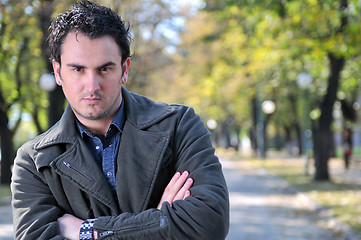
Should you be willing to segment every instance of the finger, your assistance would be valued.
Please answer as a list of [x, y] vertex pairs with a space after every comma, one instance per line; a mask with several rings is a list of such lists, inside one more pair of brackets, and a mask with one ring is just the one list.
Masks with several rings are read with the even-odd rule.
[[185, 193], [183, 200], [191, 195], [190, 189], [189, 191], [188, 189]]
[[185, 172], [183, 172], [181, 176], [179, 172], [178, 172], [174, 175], [170, 182], [167, 186], [162, 196], [157, 208], [160, 209], [162, 204], [162, 203], [166, 201], [170, 203], [170, 205], [172, 204], [173, 200], [186, 181], [189, 174], [186, 170]]
[[163, 202], [167, 201], [171, 203], [171, 201], [174, 196], [172, 198], [171, 193], [172, 189], [175, 184], [179, 179], [181, 175], [181, 173], [180, 172], [176, 172], [174, 176], [173, 176], [171, 180], [168, 184], [163, 193], [160, 201], [157, 207], [159, 209], [160, 209]]
[[193, 180], [192, 178], [188, 178], [187, 180], [182, 187], [178, 192], [176, 196], [174, 197], [173, 201], [180, 200], [181, 200], [185, 199], [185, 195], [189, 190], [193, 184]]
[[176, 172], [174, 176], [173, 176], [171, 180], [168, 184], [167, 187], [174, 185], [177, 180], [178, 180], [181, 175], [181, 173], [180, 172]]
[[173, 200], [173, 199], [177, 194], [183, 186], [185, 183], [189, 175], [190, 174], [186, 171], [184, 171], [178, 178], [173, 181], [173, 178], [166, 188], [165, 192], [166, 194], [166, 198], [169, 200]]

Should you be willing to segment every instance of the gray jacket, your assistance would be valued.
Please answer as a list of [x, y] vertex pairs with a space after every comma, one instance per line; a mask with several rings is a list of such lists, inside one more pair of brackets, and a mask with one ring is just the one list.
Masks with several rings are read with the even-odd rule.
[[[98, 239], [213, 239], [224, 239], [227, 234], [229, 226], [229, 202], [227, 188], [220, 164], [211, 145], [209, 133], [200, 119], [190, 107], [153, 102], [148, 98], [129, 92], [123, 87], [123, 97], [125, 105], [126, 119], [118, 152], [116, 177], [118, 202], [113, 197], [110, 188], [99, 167], [75, 128], [74, 115], [70, 107], [66, 109], [60, 121], [45, 133], [26, 143], [18, 151], [14, 165], [11, 187], [13, 196], [12, 203], [16, 239], [64, 239], [59, 234], [57, 219], [66, 212], [82, 219], [96, 218], [95, 229], [106, 234]], [[186, 170], [190, 172], [190, 177], [194, 179], [190, 197], [183, 201], [175, 201], [172, 206], [164, 202], [161, 210], [156, 209], [164, 189], [176, 171], [182, 172]]]

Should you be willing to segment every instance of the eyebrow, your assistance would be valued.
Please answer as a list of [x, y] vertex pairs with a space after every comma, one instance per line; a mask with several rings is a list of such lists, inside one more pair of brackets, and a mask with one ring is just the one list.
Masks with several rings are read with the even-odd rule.
[[85, 66], [78, 64], [73, 63], [70, 63], [66, 65], [70, 67], [81, 68], [85, 68]]
[[98, 70], [103, 68], [106, 67], [110, 66], [114, 66], [117, 64], [111, 61], [108, 62], [96, 68], [98, 69]]
[[[108, 66], [114, 66], [117, 64], [111, 61], [110, 61], [97, 67], [97, 69], [101, 69]], [[78, 64], [74, 63], [70, 63], [66, 65], [70, 67], [81, 68], [86, 68], [85, 66]]]

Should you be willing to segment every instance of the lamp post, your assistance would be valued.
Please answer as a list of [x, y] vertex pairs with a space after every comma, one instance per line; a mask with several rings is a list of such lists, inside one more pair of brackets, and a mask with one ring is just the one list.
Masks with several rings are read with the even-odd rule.
[[[262, 127], [261, 134], [262, 138], [260, 142], [260, 150], [261, 158], [264, 159], [265, 159], [266, 151], [266, 131], [267, 121], [269, 120], [266, 120], [265, 123], [262, 123]], [[273, 114], [276, 109], [276, 106], [274, 102], [270, 100], [266, 100], [262, 102], [262, 112], [267, 115], [267, 119], [272, 114]]]
[[212, 138], [214, 145], [216, 142], [215, 131], [214, 131], [217, 127], [217, 121], [213, 119], [209, 119], [206, 124], [211, 133], [211, 138], [213, 134], [213, 140]]
[[[309, 147], [309, 139], [310, 139], [312, 135], [312, 131], [311, 130], [304, 127], [303, 131], [302, 132], [302, 145], [303, 153], [305, 168], [305, 175], [309, 175], [308, 167], [309, 163], [309, 153], [308, 155]], [[303, 72], [297, 75], [297, 84], [302, 91], [303, 89], [303, 98], [306, 99], [306, 92], [307, 88], [311, 85], [313, 81], [313, 77], [308, 73], [307, 72]], [[306, 118], [307, 110], [308, 109], [304, 108], [304, 120], [307, 121]]]

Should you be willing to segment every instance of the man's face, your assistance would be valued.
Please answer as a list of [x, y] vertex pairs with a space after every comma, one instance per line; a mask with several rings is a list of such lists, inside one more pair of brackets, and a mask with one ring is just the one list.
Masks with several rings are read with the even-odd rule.
[[121, 92], [121, 87], [127, 80], [130, 63], [128, 58], [122, 66], [121, 61], [121, 54], [118, 46], [112, 37], [107, 35], [99, 38], [91, 39], [81, 33], [76, 33], [72, 32], [67, 35], [61, 49], [61, 65], [57, 62], [53, 61], [54, 72], [58, 85], [62, 86], [65, 95], [78, 119], [86, 126], [97, 121], [105, 121], [110, 123], [114, 117], [121, 104], [122, 99]]

